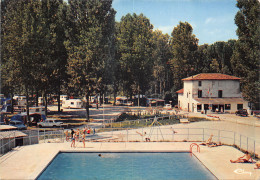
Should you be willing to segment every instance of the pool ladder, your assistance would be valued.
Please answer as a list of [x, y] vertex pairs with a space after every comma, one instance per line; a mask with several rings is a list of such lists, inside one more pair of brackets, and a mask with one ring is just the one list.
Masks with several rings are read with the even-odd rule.
[[197, 148], [197, 152], [200, 152], [200, 148], [198, 144], [194, 143], [193, 142], [190, 146], [190, 154], [192, 157], [192, 150], [195, 145]]

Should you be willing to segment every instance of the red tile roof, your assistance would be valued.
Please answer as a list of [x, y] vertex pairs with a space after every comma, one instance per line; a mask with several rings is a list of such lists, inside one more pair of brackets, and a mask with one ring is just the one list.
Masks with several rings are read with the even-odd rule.
[[181, 89], [176, 92], [176, 93], [183, 94], [184, 90], [185, 89]]
[[200, 74], [196, 74], [198, 75], [191, 76], [187, 78], [181, 79], [184, 81], [202, 80], [239, 80], [241, 79], [237, 77], [224, 74], [216, 73], [202, 73]]

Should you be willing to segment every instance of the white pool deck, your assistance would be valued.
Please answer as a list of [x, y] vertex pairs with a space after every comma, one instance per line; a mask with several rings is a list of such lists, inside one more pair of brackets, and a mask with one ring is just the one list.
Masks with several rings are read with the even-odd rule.
[[[57, 154], [57, 153], [66, 151], [95, 152], [119, 152], [124, 151], [160, 152], [168, 152], [189, 151], [191, 142], [127, 142], [129, 143], [121, 142], [92, 142], [86, 143], [86, 147], [84, 148], [82, 142], [76, 142], [77, 148], [70, 148], [70, 142], [66, 142], [64, 143], [45, 143], [20, 147], [17, 148], [1, 157], [0, 160], [0, 179], [35, 179], [45, 168]], [[200, 146], [200, 154], [194, 146], [193, 150], [194, 154], [218, 179], [260, 179], [260, 169], [254, 169], [255, 165], [253, 164], [234, 163], [230, 163], [230, 159], [235, 159], [243, 155], [240, 151], [232, 147], [228, 146], [211, 147], [211, 148], [204, 146]]]

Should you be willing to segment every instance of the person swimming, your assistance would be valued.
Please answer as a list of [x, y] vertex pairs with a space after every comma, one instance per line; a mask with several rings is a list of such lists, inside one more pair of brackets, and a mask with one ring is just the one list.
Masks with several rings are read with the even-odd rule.
[[117, 158], [120, 157], [114, 154], [108, 154], [102, 155], [104, 154], [98, 154], [98, 157], [107, 158]]

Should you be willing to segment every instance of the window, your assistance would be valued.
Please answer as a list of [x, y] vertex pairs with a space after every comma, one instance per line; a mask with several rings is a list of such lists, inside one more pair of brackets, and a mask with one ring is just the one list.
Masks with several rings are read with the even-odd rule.
[[225, 110], [231, 110], [231, 104], [225, 104]]
[[74, 102], [71, 102], [71, 105], [74, 105]]
[[39, 109], [36, 109], [36, 112], [39, 112]]
[[204, 110], [209, 110], [209, 104], [204, 104]]
[[202, 107], [202, 105], [200, 104], [198, 105], [197, 106], [197, 112], [200, 112]]
[[222, 90], [219, 90], [218, 93], [218, 98], [222, 98], [223, 93]]
[[201, 86], [202, 84], [202, 82], [200, 81], [198, 81], [198, 86]]
[[201, 98], [202, 96], [202, 90], [198, 90], [198, 98]]
[[243, 104], [237, 104], [237, 110], [239, 110], [243, 109]]

